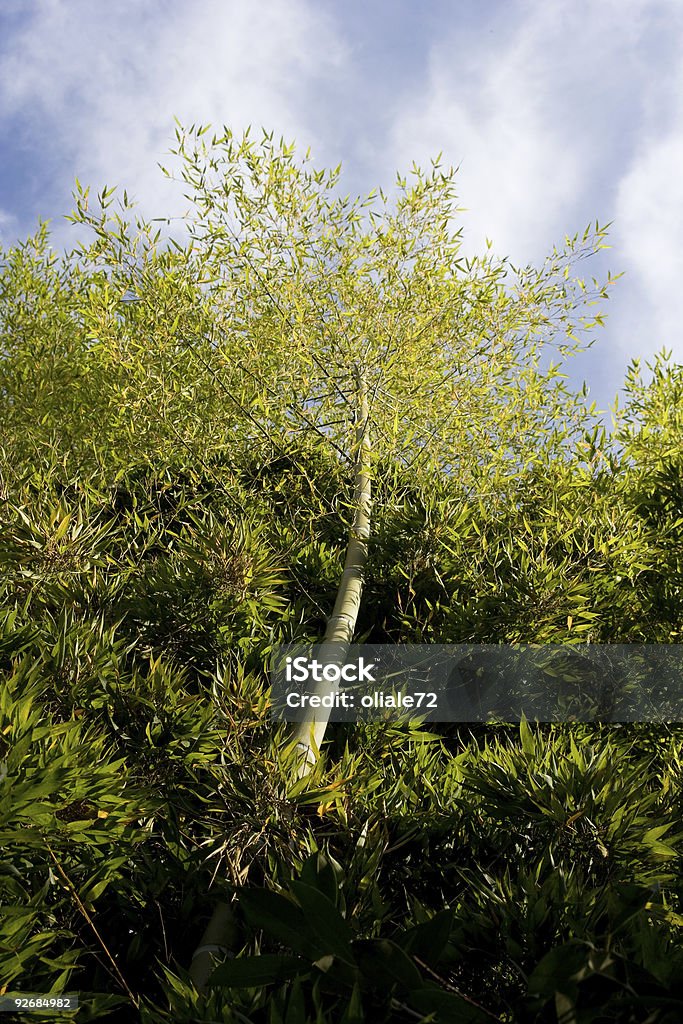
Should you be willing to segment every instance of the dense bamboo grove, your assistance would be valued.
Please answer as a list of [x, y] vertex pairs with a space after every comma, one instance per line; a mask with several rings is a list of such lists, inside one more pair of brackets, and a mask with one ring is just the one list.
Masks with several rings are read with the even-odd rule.
[[[269, 721], [266, 667], [273, 645], [323, 636], [338, 595], [357, 491], [359, 379], [370, 429], [361, 436], [362, 468], [372, 486], [368, 550], [354, 635], [370, 642], [680, 642], [683, 625], [683, 369], [661, 358], [647, 379], [634, 362], [614, 425], [608, 431], [561, 374], [561, 366], [600, 326], [593, 307], [608, 291], [575, 278], [577, 264], [604, 242], [603, 228], [570, 240], [541, 270], [516, 270], [490, 256], [465, 261], [452, 228], [453, 179], [437, 167], [397, 186], [397, 198], [353, 202], [336, 198], [337, 173], [318, 172], [267, 137], [259, 144], [178, 131], [178, 159], [195, 213], [173, 245], [107, 190], [95, 201], [78, 185], [74, 221], [86, 239], [64, 257], [51, 252], [46, 228], [4, 255], [0, 289], [0, 672], [1, 982], [6, 991], [80, 992], [79, 1020], [358, 1024], [387, 1021], [674, 1022], [683, 1016], [681, 734], [679, 725], [335, 726], [326, 732], [321, 756], [302, 779], [284, 728]], [[187, 967], [215, 903], [234, 900], [233, 956], [217, 967], [206, 996], [193, 989]]]

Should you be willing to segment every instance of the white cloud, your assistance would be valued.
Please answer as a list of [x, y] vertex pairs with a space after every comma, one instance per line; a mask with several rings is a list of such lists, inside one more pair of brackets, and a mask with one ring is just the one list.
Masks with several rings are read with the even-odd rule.
[[428, 85], [423, 95], [416, 96], [409, 109], [399, 112], [393, 131], [395, 159], [418, 150], [425, 157], [443, 149], [451, 162], [460, 165], [459, 190], [464, 205], [471, 211], [464, 219], [469, 233], [479, 245], [485, 236], [492, 237], [499, 251], [533, 255], [549, 246], [552, 234], [561, 236], [571, 227], [570, 216], [585, 175], [595, 161], [590, 138], [582, 122], [595, 120], [593, 110], [581, 108], [581, 99], [596, 85], [591, 44], [577, 46], [578, 18], [567, 24], [565, 4], [524, 4], [525, 16], [504, 20], [497, 31], [463, 34], [456, 28], [433, 47]]
[[[636, 334], [639, 342], [639, 353], [647, 357], [663, 347], [672, 349], [678, 359], [683, 359], [683, 174], [683, 109], [664, 137], [650, 139], [641, 146], [626, 174], [620, 180], [617, 191], [616, 214], [617, 229], [616, 242], [624, 258], [627, 280], [632, 286], [619, 318], [620, 333]], [[683, 88], [683, 76], [679, 88]]]
[[[481, 5], [442, 5], [444, 16], [418, 39], [394, 22], [391, 37], [395, 51], [385, 51], [380, 6], [370, 14], [355, 0], [337, 7], [308, 0], [149, 0], [121, 0], [109, 5], [82, 0], [38, 0], [29, 6], [12, 1], [14, 22], [0, 61], [0, 117], [6, 125], [24, 124], [12, 150], [18, 167], [36, 177], [43, 214], [67, 211], [74, 175], [96, 187], [120, 183], [139, 198], [148, 216], [182, 212], [181, 189], [166, 182], [156, 166], [173, 142], [173, 117], [235, 128], [264, 125], [312, 150], [318, 165], [336, 164], [342, 155], [347, 171], [343, 188], [390, 186], [395, 174], [444, 150], [445, 163], [461, 164], [457, 182], [467, 249], [479, 248], [488, 235], [497, 251], [518, 263], [540, 260], [552, 245], [596, 218], [614, 221], [608, 267], [628, 272], [612, 293], [601, 373], [618, 387], [624, 354], [647, 354], [668, 343], [682, 360], [681, 213], [680, 169], [683, 155], [683, 4], [676, 0], [603, 0], [598, 4], [568, 0], [507, 0]], [[0, 232], [7, 236], [16, 225], [9, 222]]]
[[[470, 211], [461, 215], [467, 250], [480, 248], [485, 237], [493, 238], [495, 251], [517, 263], [536, 262], [556, 243], [593, 220], [613, 221], [609, 269], [629, 273], [613, 290], [609, 336], [613, 353], [649, 353], [666, 341], [683, 360], [683, 339], [676, 327], [683, 319], [681, 248], [683, 124], [676, 102], [683, 92], [683, 5], [673, 0], [609, 0], [598, 5], [528, 0], [496, 9], [486, 25], [467, 30], [455, 24], [433, 45], [425, 88], [396, 110], [387, 161], [399, 166], [427, 160], [443, 149], [445, 163], [461, 164], [457, 180], [460, 202]], [[640, 322], [649, 319], [648, 336], [634, 332], [636, 300]]]
[[315, 143], [309, 115], [314, 104], [308, 101], [308, 90], [314, 96], [319, 78], [342, 75], [345, 53], [326, 14], [303, 0], [263, 0], [258, 4], [243, 0], [200, 0], [196, 2], [92, 4], [89, 0], [43, 0], [0, 64], [3, 115], [19, 113], [28, 118], [28, 131], [50, 130], [56, 134], [45, 142], [58, 153], [63, 179], [77, 177], [96, 186], [121, 183], [143, 202], [146, 212], [167, 215], [171, 203], [178, 214], [184, 206], [178, 189], [166, 183], [157, 167], [173, 142], [174, 115], [187, 124], [194, 121], [241, 129], [251, 123], [259, 130], [261, 125], [308, 143]]

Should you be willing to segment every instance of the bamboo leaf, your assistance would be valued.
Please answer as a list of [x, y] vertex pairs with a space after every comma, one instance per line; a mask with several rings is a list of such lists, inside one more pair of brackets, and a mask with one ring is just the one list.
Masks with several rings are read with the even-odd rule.
[[241, 988], [257, 988], [262, 986], [279, 984], [306, 973], [311, 967], [302, 957], [285, 956], [272, 954], [262, 954], [255, 956], [248, 956], [231, 959], [218, 966], [209, 979], [209, 986], [214, 987]]

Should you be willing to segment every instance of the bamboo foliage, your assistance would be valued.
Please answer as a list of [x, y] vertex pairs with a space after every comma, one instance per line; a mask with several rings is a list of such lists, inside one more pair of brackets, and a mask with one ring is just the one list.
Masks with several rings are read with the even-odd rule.
[[589, 308], [607, 295], [607, 286], [570, 276], [575, 264], [604, 245], [605, 229], [596, 224], [554, 251], [541, 269], [516, 269], [491, 254], [465, 259], [460, 228], [455, 228], [455, 174], [435, 160], [428, 174], [414, 166], [411, 181], [398, 175], [394, 197], [380, 191], [352, 200], [339, 194], [340, 169], [316, 171], [308, 155], [297, 161], [294, 147], [265, 134], [258, 144], [246, 133], [238, 140], [228, 128], [208, 140], [208, 126], [176, 130], [179, 171], [190, 205], [182, 240], [165, 238], [152, 224], [133, 218], [127, 195], [113, 208], [115, 190], [104, 188], [95, 206], [78, 182], [73, 222], [89, 227], [95, 239], [74, 249], [67, 263], [83, 294], [76, 311], [93, 377], [106, 397], [100, 415], [118, 439], [127, 434], [134, 452], [153, 448], [161, 427], [175, 449], [179, 442], [192, 452], [230, 448], [233, 467], [256, 452], [269, 459], [293, 438], [312, 437], [347, 468], [347, 492], [340, 500], [350, 537], [336, 604], [325, 636], [351, 640], [359, 606], [370, 525], [370, 488], [383, 505], [397, 500], [397, 473], [416, 490], [430, 489], [445, 474], [457, 477], [464, 495], [496, 501], [522, 469], [563, 452], [585, 429], [590, 417], [582, 398], [567, 391], [557, 357], [563, 358], [580, 350], [585, 336], [603, 319]]
[[[48, 250], [46, 230], [4, 257], [1, 315], [2, 488], [19, 490], [32, 479], [31, 502], [46, 488], [30, 468], [93, 493], [113, 521], [110, 497], [122, 480], [131, 489], [130, 538], [102, 532], [98, 518], [68, 520], [57, 496], [39, 531], [21, 521], [8, 535], [6, 559], [18, 577], [26, 644], [41, 601], [48, 601], [43, 646], [70, 645], [59, 665], [86, 706], [83, 679], [107, 681], [93, 711], [106, 725], [109, 691], [154, 692], [119, 709], [141, 787], [153, 755], [174, 765], [173, 801], [203, 774], [196, 807], [182, 812], [211, 832], [168, 841], [217, 857], [202, 877], [201, 898], [219, 870], [233, 889], [247, 876], [239, 857], [287, 872], [293, 804], [317, 806], [320, 820], [364, 833], [351, 858], [361, 897], [379, 907], [393, 886], [394, 867], [378, 881], [386, 852], [413, 842], [400, 832], [415, 810], [424, 813], [436, 835], [445, 801], [430, 818], [418, 789], [420, 764], [434, 794], [443, 773], [425, 737], [372, 734], [346, 753], [317, 793], [302, 778], [289, 791], [278, 775], [282, 750], [267, 744], [260, 761], [249, 744], [254, 724], [266, 735], [262, 679], [240, 677], [237, 697], [221, 723], [239, 723], [227, 756], [222, 748], [227, 725], [194, 748], [194, 735], [208, 737], [207, 678], [231, 651], [261, 655], [276, 640], [311, 634], [312, 608], [327, 618], [325, 644], [352, 642], [369, 580], [391, 635], [428, 640], [470, 638], [519, 637], [536, 625], [541, 640], [612, 629], [611, 615], [647, 634], [649, 617], [666, 608], [666, 636], [680, 636], [680, 557], [670, 555], [679, 532], [676, 451], [659, 460], [652, 478], [647, 433], [637, 425], [641, 412], [669, 425], [654, 434], [673, 449], [681, 429], [666, 405], [680, 378], [666, 374], [650, 392], [634, 382], [636, 400], [622, 440], [642, 467], [622, 480], [606, 439], [588, 431], [592, 411], [566, 385], [560, 361], [583, 348], [602, 316], [592, 310], [608, 286], [574, 277], [576, 264], [604, 245], [605, 229], [597, 225], [553, 252], [541, 268], [516, 268], [490, 254], [466, 259], [456, 218], [454, 174], [439, 165], [397, 180], [395, 192], [351, 200], [339, 193], [340, 169], [319, 172], [284, 143], [198, 128], [178, 131], [178, 176], [187, 190], [190, 213], [173, 237], [135, 216], [125, 193], [117, 211], [114, 190], [104, 189], [96, 204], [79, 184], [73, 220], [92, 235], [60, 261]], [[121, 653], [111, 634], [90, 657], [89, 627], [77, 619], [96, 600], [129, 631], [130, 648]], [[204, 988], [217, 950], [234, 942], [232, 913], [222, 904], [190, 974]], [[322, 716], [296, 731], [303, 775], [311, 770], [327, 724]], [[183, 738], [168, 753], [162, 713], [174, 686], [178, 692], [171, 729]], [[173, 508], [173, 490], [186, 467], [192, 514]], [[385, 808], [371, 794], [390, 790], [398, 839], [389, 840]], [[674, 570], [675, 584], [651, 585], [660, 551]], [[311, 599], [315, 573], [303, 561], [312, 551], [328, 575]], [[480, 808], [473, 804], [458, 839], [475, 832]], [[643, 516], [667, 527], [658, 548]], [[451, 758], [449, 784], [460, 796], [460, 768]], [[297, 823], [297, 842], [315, 851], [315, 839]], [[356, 773], [368, 781], [367, 793], [341, 782]], [[628, 541], [615, 535], [624, 521], [638, 526]], [[116, 659], [134, 662], [123, 687]], [[143, 816], [155, 823], [161, 813], [150, 797]], [[263, 529], [240, 536], [238, 525], [253, 520]], [[167, 649], [180, 664], [168, 669], [158, 660]], [[504, 899], [514, 905], [514, 886], [506, 875]], [[153, 664], [139, 681], [141, 651]], [[522, 778], [513, 757], [504, 772]], [[142, 499], [149, 473], [155, 493]], [[139, 743], [133, 727], [146, 714]], [[485, 797], [494, 805], [497, 777]]]
[[207, 143], [201, 129], [177, 134], [182, 178], [189, 187], [194, 213], [188, 225], [193, 251], [204, 265], [216, 332], [215, 344], [241, 380], [240, 399], [269, 431], [315, 433], [353, 464], [356, 369], [362, 365], [376, 457], [409, 466], [414, 479], [441, 470], [456, 472], [477, 486], [528, 459], [554, 439], [548, 423], [552, 416], [558, 433], [576, 430], [581, 405], [565, 390], [552, 351], [563, 357], [581, 348], [580, 334], [592, 331], [602, 316], [591, 316], [587, 306], [608, 293], [596, 283], [592, 290], [568, 274], [574, 263], [603, 245], [605, 230], [597, 225], [553, 253], [542, 270], [516, 270], [490, 254], [468, 260], [462, 255], [461, 229], [455, 229], [454, 173], [435, 163], [428, 175], [414, 167], [412, 183], [398, 177], [395, 199], [381, 192], [353, 200], [338, 195], [339, 167], [330, 173], [313, 170], [308, 156], [297, 164], [293, 148], [266, 135], [259, 145], [246, 135], [239, 141], [228, 131]]

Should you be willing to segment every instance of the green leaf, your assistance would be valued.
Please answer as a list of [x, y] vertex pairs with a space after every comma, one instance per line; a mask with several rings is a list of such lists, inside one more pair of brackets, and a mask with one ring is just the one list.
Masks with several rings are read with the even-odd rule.
[[307, 929], [319, 951], [323, 955], [332, 954], [352, 966], [356, 963], [351, 946], [353, 936], [345, 920], [332, 902], [317, 889], [304, 883], [295, 881], [291, 883], [291, 889], [300, 904], [306, 921]]
[[557, 990], [571, 996], [575, 993], [576, 985], [571, 979], [583, 969], [588, 963], [588, 950], [584, 944], [575, 942], [556, 947], [548, 952], [535, 967], [528, 979], [528, 991], [530, 995], [539, 995], [549, 999]]
[[304, 993], [302, 989], [299, 977], [295, 977], [290, 990], [284, 1024], [306, 1024], [307, 1018]]
[[353, 987], [352, 994], [340, 1023], [341, 1024], [366, 1024], [366, 1018], [364, 1014], [362, 1003], [360, 986], [356, 982]]
[[271, 937], [277, 939], [294, 951], [306, 956], [314, 957], [317, 949], [311, 941], [310, 931], [303, 913], [292, 901], [279, 893], [265, 889], [247, 889], [240, 894], [240, 905], [248, 922], [254, 927], [262, 929]]
[[522, 718], [520, 722], [520, 736], [522, 748], [525, 754], [532, 756], [534, 755], [536, 747], [533, 733], [532, 732], [526, 719]]
[[392, 986], [397, 985], [403, 989], [420, 988], [424, 983], [421, 974], [414, 962], [396, 943], [388, 939], [374, 939], [370, 940], [358, 940], [353, 944], [359, 966], [367, 981], [374, 987]]
[[409, 1005], [416, 1010], [423, 1014], [437, 1014], [436, 1020], [441, 1024], [484, 1024], [490, 1024], [491, 1015], [455, 993], [448, 992], [434, 987], [428, 986], [419, 990], [411, 992], [408, 998]]
[[444, 910], [434, 915], [431, 919], [408, 930], [396, 939], [397, 944], [407, 953], [420, 958], [432, 966], [436, 966], [448, 942], [454, 917], [453, 910]]
[[303, 958], [271, 954], [264, 954], [255, 956], [239, 957], [228, 961], [217, 967], [209, 979], [209, 985], [230, 988], [255, 988], [266, 985], [282, 983], [307, 972], [311, 967]]
[[315, 852], [304, 861], [300, 874], [300, 881], [318, 890], [337, 906], [339, 895], [339, 889], [337, 875], [330, 861], [320, 852]]

